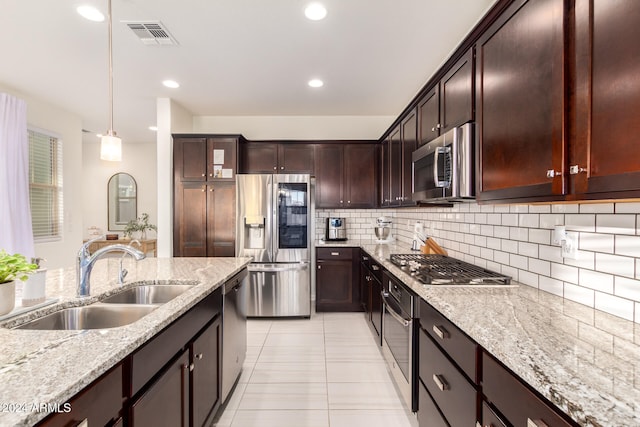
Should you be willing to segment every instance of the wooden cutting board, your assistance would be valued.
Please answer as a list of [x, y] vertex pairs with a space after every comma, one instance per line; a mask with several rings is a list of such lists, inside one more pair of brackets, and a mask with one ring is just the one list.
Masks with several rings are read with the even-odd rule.
[[425, 245], [421, 246], [421, 252], [424, 254], [433, 254], [448, 255], [447, 251], [440, 246], [433, 238], [427, 238]]

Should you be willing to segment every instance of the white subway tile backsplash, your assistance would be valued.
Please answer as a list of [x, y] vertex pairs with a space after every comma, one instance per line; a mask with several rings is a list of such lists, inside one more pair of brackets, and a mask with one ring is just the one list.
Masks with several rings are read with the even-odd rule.
[[528, 213], [529, 211], [529, 205], [510, 205], [510, 212], [513, 213]]
[[528, 269], [528, 259], [524, 256], [517, 255], [513, 254], [510, 255], [509, 264], [512, 268], [513, 267], [520, 269], [524, 269], [524, 270]]
[[494, 211], [494, 205], [493, 205], [487, 204], [489, 205], [481, 205], [481, 212], [488, 213], [493, 213]]
[[636, 323], [640, 323], [640, 303], [638, 302], [636, 302], [635, 305], [635, 321]]
[[502, 251], [517, 254], [518, 250], [518, 242], [509, 240], [502, 240]]
[[501, 248], [501, 239], [490, 237], [488, 237], [487, 240], [486, 244], [488, 248], [500, 250]]
[[595, 268], [595, 252], [582, 251], [578, 250], [577, 253], [577, 259], [564, 258], [564, 264], [582, 268], [594, 270]]
[[591, 214], [566, 214], [565, 217], [565, 225], [567, 230], [576, 231], [595, 232], [595, 215]]
[[595, 294], [595, 308], [602, 311], [630, 320], [634, 321], [634, 302], [608, 294], [597, 292]]
[[533, 272], [545, 276], [551, 276], [551, 262], [532, 258], [529, 261], [529, 269]]
[[635, 235], [636, 229], [636, 216], [629, 214], [619, 214], [615, 215], [611, 214], [605, 214], [596, 216], [596, 232], [599, 233], [623, 234], [630, 235]]
[[493, 260], [494, 258], [494, 250], [486, 248], [482, 248], [481, 251], [481, 257], [486, 260]]
[[529, 208], [529, 213], [550, 213], [551, 211], [551, 206], [549, 205], [530, 205]]
[[614, 276], [607, 274], [585, 269], [579, 269], [579, 285], [585, 287], [604, 292], [608, 293], [613, 294], [614, 290]]
[[523, 242], [519, 242], [518, 245], [518, 253], [525, 256], [530, 257], [537, 258], [538, 256], [538, 245], [536, 244], [529, 243]]
[[635, 262], [634, 258], [606, 254], [596, 253], [596, 270], [609, 273], [615, 275], [630, 277], [634, 277], [635, 273]]
[[519, 282], [520, 282], [528, 286], [538, 288], [538, 284], [539, 276], [526, 270], [519, 270], [518, 272]]
[[541, 244], [550, 245], [551, 241], [551, 230], [533, 229], [529, 229], [529, 241], [533, 243], [537, 243]]
[[617, 276], [614, 279], [614, 283], [615, 291], [609, 293], [613, 293], [618, 296], [636, 301], [640, 301], [640, 280], [636, 280]]
[[494, 256], [493, 260], [496, 262], [503, 264], [509, 264], [509, 260], [510, 254], [506, 252], [498, 251], [494, 251]]
[[579, 238], [579, 249], [597, 252], [610, 253], [614, 253], [614, 236], [610, 234], [605, 234], [589, 233], [581, 232]]
[[492, 225], [482, 225], [481, 227], [480, 234], [484, 236], [487, 236], [492, 237], [494, 234], [494, 226]]
[[563, 259], [561, 253], [561, 249], [559, 246], [555, 246], [539, 245], [539, 258], [541, 259], [559, 263], [562, 263]]
[[640, 203], [636, 202], [633, 202], [629, 203], [615, 203], [615, 212], [618, 213], [623, 213], [640, 214]]
[[518, 224], [518, 215], [516, 214], [502, 214], [502, 225], [505, 226], [517, 226]]
[[510, 234], [509, 238], [512, 240], [523, 241], [528, 241], [529, 239], [529, 229], [527, 228], [515, 227], [511, 227], [510, 230]]
[[552, 263], [551, 266], [551, 277], [565, 282], [569, 282], [573, 284], [578, 284], [579, 271], [578, 268], [562, 264]]
[[539, 289], [559, 296], [563, 296], [564, 292], [564, 287], [562, 282], [558, 280], [543, 276], [539, 276], [539, 283], [538, 287]]
[[636, 257], [636, 258], [640, 257], [640, 236], [635, 236], [615, 235], [615, 253], [619, 255], [623, 255]]
[[565, 221], [565, 215], [561, 214], [540, 214], [540, 229], [553, 229], [557, 225], [564, 225]]
[[502, 265], [502, 267], [500, 273], [511, 277], [513, 280], [518, 281], [519, 279], [518, 273], [518, 269], [506, 265]]
[[495, 226], [494, 229], [494, 237], [499, 238], [506, 239], [504, 238], [508, 239], [510, 234], [510, 227], [502, 226]]
[[519, 217], [518, 221], [518, 225], [522, 227], [534, 228], [538, 228], [539, 226], [540, 215], [536, 214], [520, 214]]
[[564, 298], [571, 300], [590, 307], [594, 307], [594, 291], [590, 289], [581, 287], [580, 286], [568, 283], [564, 283]]
[[502, 223], [502, 215], [499, 213], [493, 213], [487, 215], [487, 223], [493, 225], [501, 225]]
[[487, 214], [485, 213], [476, 213], [474, 217], [474, 222], [477, 224], [486, 224], [487, 222]]
[[614, 213], [614, 203], [587, 203], [585, 204], [580, 204], [580, 213]]
[[554, 204], [551, 211], [554, 213], [563, 213], [561, 214], [570, 213], [578, 213], [579, 211], [579, 205], [577, 204]]

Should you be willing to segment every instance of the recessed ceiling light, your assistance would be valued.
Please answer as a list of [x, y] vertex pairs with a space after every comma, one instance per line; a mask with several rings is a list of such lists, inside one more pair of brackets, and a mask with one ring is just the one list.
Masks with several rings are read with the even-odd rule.
[[171, 88], [177, 88], [180, 86], [179, 83], [173, 80], [165, 80], [161, 83], [166, 87]]
[[157, 126], [149, 126], [149, 128], [148, 129], [152, 131], [156, 131], [158, 130]]
[[322, 80], [317, 79], [313, 79], [308, 82], [308, 85], [313, 88], [319, 88], [323, 86], [324, 84]]
[[318, 3], [310, 3], [305, 9], [305, 15], [308, 19], [316, 21], [317, 20], [321, 20], [325, 18], [327, 14], [327, 10], [322, 4]]
[[101, 22], [105, 20], [105, 16], [98, 10], [94, 7], [89, 5], [82, 5], [77, 8], [77, 12], [86, 19], [96, 22]]

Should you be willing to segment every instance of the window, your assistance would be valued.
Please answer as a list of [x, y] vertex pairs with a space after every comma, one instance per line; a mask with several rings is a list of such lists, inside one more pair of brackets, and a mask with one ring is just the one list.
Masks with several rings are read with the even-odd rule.
[[58, 137], [39, 130], [29, 128], [28, 133], [30, 150], [29, 155], [29, 174], [30, 200], [33, 232], [35, 241], [49, 241], [61, 239], [63, 211], [62, 162], [62, 144]]

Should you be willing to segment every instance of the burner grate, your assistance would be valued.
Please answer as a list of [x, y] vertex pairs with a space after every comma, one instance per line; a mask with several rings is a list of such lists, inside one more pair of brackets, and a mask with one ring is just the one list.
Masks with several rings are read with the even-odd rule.
[[441, 255], [409, 254], [392, 254], [390, 257], [391, 262], [399, 266], [403, 269], [409, 269], [414, 276], [420, 281], [425, 284], [472, 285], [509, 285], [512, 278], [475, 265], [446, 256]]

